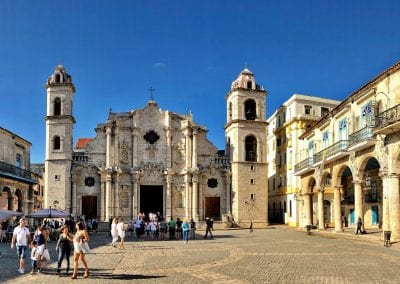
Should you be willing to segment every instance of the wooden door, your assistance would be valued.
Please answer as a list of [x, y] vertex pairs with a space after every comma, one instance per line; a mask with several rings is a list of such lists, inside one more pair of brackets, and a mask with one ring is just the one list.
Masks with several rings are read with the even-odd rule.
[[86, 219], [98, 218], [97, 217], [97, 196], [82, 196], [82, 215], [85, 215]]
[[205, 216], [203, 217], [209, 217], [214, 219], [215, 220], [219, 220], [221, 219], [220, 206], [220, 197], [205, 197]]

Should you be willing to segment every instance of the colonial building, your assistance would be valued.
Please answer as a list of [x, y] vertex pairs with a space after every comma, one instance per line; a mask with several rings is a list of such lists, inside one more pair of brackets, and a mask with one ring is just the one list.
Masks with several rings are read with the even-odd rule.
[[294, 165], [299, 162], [300, 152], [302, 150], [301, 143], [297, 138], [321, 118], [341, 102], [319, 97], [294, 94], [275, 111], [268, 119], [268, 179], [269, 201], [269, 222], [287, 224], [290, 226], [299, 226], [299, 219], [297, 198], [301, 189], [300, 177], [294, 175]]
[[[266, 224], [266, 193], [266, 189], [265, 108], [265, 91], [257, 88], [252, 74], [246, 74], [253, 85], [239, 86], [234, 85], [226, 97], [231, 113], [226, 129], [232, 157], [232, 173], [230, 159], [225, 155], [225, 151], [219, 151], [206, 137], [207, 129], [195, 123], [191, 114], [180, 114], [161, 109], [152, 98], [144, 108], [120, 113], [109, 112], [107, 121], [98, 124], [95, 129], [95, 138], [79, 138], [74, 148], [72, 132], [75, 121], [72, 110], [74, 87], [71, 77], [61, 65], [57, 67], [46, 83], [47, 95], [45, 183], [45, 206], [50, 206], [56, 201], [60, 208], [69, 210], [72, 215], [84, 215], [89, 218], [97, 217], [105, 221], [114, 216], [121, 216], [129, 219], [135, 218], [139, 212], [158, 212], [167, 219], [179, 217], [192, 218], [196, 221], [211, 217], [218, 221], [224, 216], [233, 218], [236, 223], [253, 219]], [[242, 188], [237, 177], [244, 168], [255, 173], [252, 185], [247, 178], [248, 188]], [[258, 211], [258, 215], [251, 218], [244, 214], [245, 201], [249, 201]], [[249, 109], [259, 116], [246, 121], [244, 111]], [[239, 125], [253, 128], [242, 133], [236, 133]], [[253, 137], [251, 143], [247, 141], [247, 137]]]
[[400, 141], [399, 137], [400, 125], [400, 63], [396, 63], [354, 92], [300, 136], [302, 140], [301, 162], [297, 163], [295, 167], [295, 174], [301, 178], [301, 193], [299, 197], [301, 224], [315, 224], [320, 229], [327, 227], [334, 227], [336, 231], [341, 231], [344, 226], [354, 226], [360, 216], [366, 229], [373, 228], [381, 228], [386, 231], [390, 230], [394, 238], [400, 238], [400, 206], [399, 185], [400, 163]]
[[38, 187], [36, 186], [38, 178], [35, 174], [30, 171], [30, 153], [31, 143], [23, 138], [4, 128], [0, 127], [0, 208], [20, 212], [27, 214], [32, 212], [34, 203], [34, 194], [38, 195]]

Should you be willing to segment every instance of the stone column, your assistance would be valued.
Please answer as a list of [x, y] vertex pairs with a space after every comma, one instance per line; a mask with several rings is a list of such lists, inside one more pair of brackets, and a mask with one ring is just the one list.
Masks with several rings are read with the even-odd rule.
[[113, 166], [117, 167], [119, 162], [119, 148], [118, 141], [119, 143], [118, 134], [118, 128], [115, 128], [114, 133], [114, 155]]
[[335, 228], [335, 232], [339, 232], [343, 231], [342, 217], [341, 208], [341, 193], [342, 185], [338, 186], [334, 186], [334, 212]]
[[138, 190], [139, 174], [137, 171], [133, 171], [132, 173], [131, 171], [132, 177], [132, 207], [131, 207], [133, 219], [136, 219], [139, 212], [138, 211]]
[[231, 210], [231, 175], [229, 171], [226, 171], [225, 174], [225, 180], [226, 180], [225, 184], [226, 188], [225, 187], [226, 199], [226, 212], [227, 214], [231, 214], [232, 213]]
[[354, 209], [355, 219], [355, 227], [360, 216], [364, 225], [363, 206], [363, 201], [362, 182], [357, 180], [355, 181], [353, 181], [354, 187], [354, 197], [355, 201], [354, 203], [355, 211]]
[[199, 182], [198, 178], [198, 174], [194, 174], [192, 178], [193, 189], [192, 196], [192, 218], [197, 222], [199, 221], [198, 204], [198, 182]]
[[193, 137], [192, 144], [192, 168], [196, 168], [198, 163], [197, 146], [197, 139], [198, 129], [196, 128], [195, 127], [192, 131], [193, 135], [191, 136]]
[[304, 207], [306, 219], [306, 224], [304, 225], [310, 225], [313, 223], [312, 218], [312, 209], [311, 211], [312, 199], [311, 201], [312, 195], [309, 193], [304, 193], [303, 196], [304, 203]]
[[392, 232], [392, 239], [399, 239], [400, 235], [400, 205], [399, 182], [399, 174], [390, 174], [388, 178], [389, 178], [388, 185], [389, 183], [390, 193], [389, 205], [390, 211], [390, 229]]
[[107, 134], [106, 143], [106, 168], [109, 168], [111, 166], [110, 164], [110, 160], [111, 152], [110, 154], [111, 148], [111, 136], [112, 132], [111, 127], [107, 127], [106, 130], [106, 136]]
[[324, 216], [324, 189], [318, 188], [318, 229], [323, 230], [325, 229], [325, 226], [324, 221], [325, 223]]
[[390, 210], [389, 206], [390, 190], [390, 185], [388, 175], [386, 172], [378, 174], [382, 180], [382, 187], [383, 185], [382, 192], [383, 196], [382, 197], [382, 231], [386, 231], [390, 230]]
[[72, 210], [71, 214], [77, 215], [78, 214], [77, 209], [77, 183], [76, 179], [73, 183], [72, 188], [72, 195], [71, 199], [72, 201], [72, 206], [71, 210]]
[[172, 175], [166, 171], [166, 200], [165, 217], [167, 221], [170, 220], [171, 217], [173, 217], [172, 206]]
[[119, 203], [119, 174], [116, 174], [116, 176], [114, 186], [115, 187], [114, 190], [113, 207], [114, 217], [118, 217], [120, 216]]
[[106, 212], [105, 217], [107, 222], [112, 216], [111, 215], [112, 211], [111, 202], [111, 183], [112, 179], [111, 174], [107, 174], [106, 179]]
[[185, 176], [185, 211], [185, 216], [188, 220], [190, 217], [190, 212], [189, 208], [190, 204], [190, 184], [191, 178], [189, 173], [186, 173]]
[[185, 139], [185, 168], [188, 169], [191, 167], [191, 154], [190, 135], [189, 128], [188, 128], [184, 131]]
[[100, 201], [100, 219], [107, 222], [108, 221], [105, 216], [106, 209], [105, 206], [105, 201], [106, 197], [105, 192], [105, 188], [106, 184], [102, 177], [101, 176], [101, 181], [100, 188], [101, 192]]

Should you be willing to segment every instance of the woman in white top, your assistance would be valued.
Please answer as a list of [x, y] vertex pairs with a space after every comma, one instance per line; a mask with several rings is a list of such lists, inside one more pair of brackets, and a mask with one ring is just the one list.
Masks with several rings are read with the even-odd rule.
[[124, 243], [125, 235], [125, 225], [123, 221], [123, 218], [120, 218], [118, 223], [116, 227], [118, 235], [120, 239], [120, 244], [119, 249], [125, 249]]
[[115, 247], [116, 247], [116, 243], [118, 240], [118, 235], [117, 228], [118, 218], [114, 218], [111, 225], [111, 230], [112, 242], [112, 246]]

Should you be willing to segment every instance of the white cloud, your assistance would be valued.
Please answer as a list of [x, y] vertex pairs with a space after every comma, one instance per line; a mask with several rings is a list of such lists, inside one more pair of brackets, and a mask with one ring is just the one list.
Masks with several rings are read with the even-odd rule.
[[154, 68], [152, 69], [162, 69], [166, 68], [166, 64], [163, 62], [156, 62], [158, 63], [154, 63], [152, 67]]

